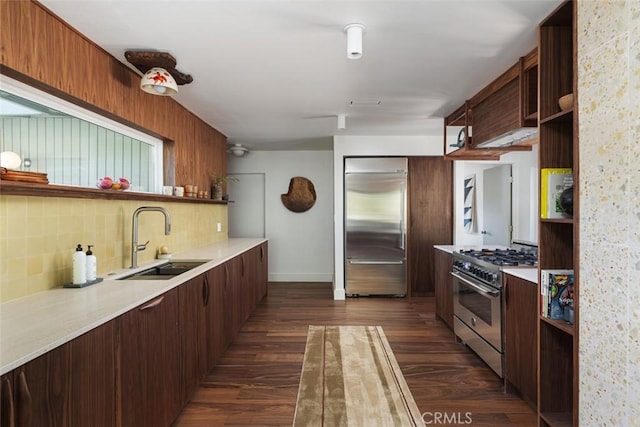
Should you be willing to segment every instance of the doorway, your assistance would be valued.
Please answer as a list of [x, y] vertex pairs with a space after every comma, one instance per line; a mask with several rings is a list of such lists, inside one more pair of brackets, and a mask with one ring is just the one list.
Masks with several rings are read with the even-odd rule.
[[265, 173], [229, 174], [239, 180], [237, 181], [227, 181], [227, 188], [230, 202], [228, 205], [228, 233], [229, 237], [241, 238], [242, 237], [265, 237]]
[[495, 245], [510, 246], [512, 230], [512, 214], [511, 212], [512, 190], [511, 164], [506, 164], [483, 170], [483, 226], [481, 232], [483, 236], [483, 245]]

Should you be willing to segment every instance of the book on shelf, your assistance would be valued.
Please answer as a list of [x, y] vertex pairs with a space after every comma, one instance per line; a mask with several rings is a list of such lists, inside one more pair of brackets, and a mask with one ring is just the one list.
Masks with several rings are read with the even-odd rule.
[[555, 269], [553, 270], [541, 270], [541, 315], [544, 317], [558, 320], [571, 318], [567, 310], [573, 311], [574, 301], [574, 273], [572, 269]]
[[571, 168], [542, 168], [541, 172], [540, 193], [541, 197], [540, 202], [541, 218], [545, 219], [560, 218], [571, 218], [572, 215], [565, 213], [561, 207], [560, 196], [564, 190], [573, 186], [573, 176]]

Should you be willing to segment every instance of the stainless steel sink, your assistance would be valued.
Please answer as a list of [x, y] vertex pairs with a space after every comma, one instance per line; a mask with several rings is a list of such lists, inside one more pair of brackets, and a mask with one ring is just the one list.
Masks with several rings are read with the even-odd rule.
[[209, 260], [187, 261], [174, 260], [130, 275], [117, 280], [167, 280], [177, 276], [203, 264], [209, 262]]

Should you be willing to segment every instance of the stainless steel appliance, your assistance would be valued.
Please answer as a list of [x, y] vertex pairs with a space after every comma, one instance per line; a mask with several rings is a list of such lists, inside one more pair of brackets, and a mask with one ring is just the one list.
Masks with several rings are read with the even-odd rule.
[[537, 267], [537, 250], [535, 246], [520, 245], [520, 248], [499, 249], [463, 250], [453, 254], [454, 261], [452, 270], [454, 293], [454, 331], [456, 336], [479, 355], [502, 379], [503, 376], [504, 332], [503, 300], [502, 293], [503, 279], [502, 268]]
[[405, 296], [407, 291], [406, 240], [406, 208], [407, 158], [346, 158], [345, 163], [344, 190], [345, 198], [345, 240], [345, 291], [348, 296]]

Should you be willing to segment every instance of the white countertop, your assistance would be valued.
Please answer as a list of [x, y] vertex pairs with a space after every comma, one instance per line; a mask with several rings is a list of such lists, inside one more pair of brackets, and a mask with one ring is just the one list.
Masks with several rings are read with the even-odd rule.
[[511, 275], [528, 281], [534, 284], [538, 283], [538, 268], [503, 268], [503, 273]]
[[73, 339], [164, 293], [226, 261], [266, 241], [262, 238], [233, 238], [205, 247], [174, 254], [172, 258], [182, 260], [211, 260], [206, 263], [176, 277], [168, 280], [115, 280], [117, 279], [162, 263], [168, 260], [157, 260], [146, 264], [137, 269], [124, 269], [106, 275], [103, 282], [83, 288], [75, 289], [62, 287], [38, 293], [0, 304], [0, 376]]

